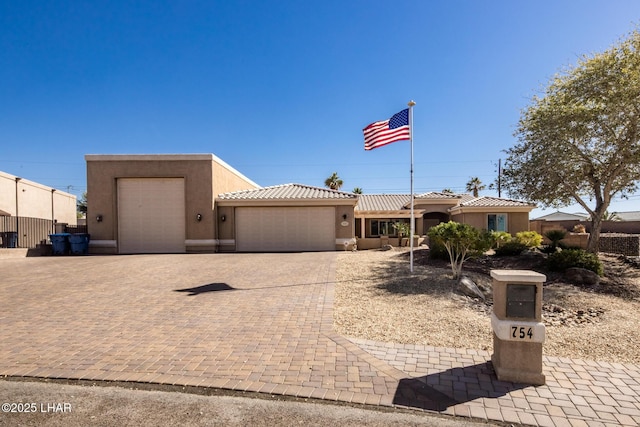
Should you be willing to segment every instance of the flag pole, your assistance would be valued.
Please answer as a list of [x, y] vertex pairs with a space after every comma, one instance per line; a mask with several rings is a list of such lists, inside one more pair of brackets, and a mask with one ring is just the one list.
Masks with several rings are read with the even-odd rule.
[[409, 123], [411, 152], [410, 175], [411, 175], [410, 182], [411, 201], [410, 202], [411, 210], [410, 214], [411, 218], [410, 219], [410, 272], [413, 273], [414, 255], [414, 230], [415, 226], [414, 213], [414, 174], [413, 165], [414, 161], [413, 134], [413, 107], [417, 104], [412, 100], [408, 103], [409, 109]]

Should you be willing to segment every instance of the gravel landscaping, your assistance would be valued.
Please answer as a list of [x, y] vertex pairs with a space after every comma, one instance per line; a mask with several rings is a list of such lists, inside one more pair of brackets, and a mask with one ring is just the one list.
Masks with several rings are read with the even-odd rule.
[[[422, 344], [439, 347], [483, 349], [490, 351], [493, 346], [490, 322], [491, 300], [484, 301], [456, 294], [450, 268], [446, 262], [430, 260], [426, 249], [415, 249], [414, 274], [409, 273], [408, 250], [396, 248], [388, 251], [376, 250], [339, 253], [338, 258], [334, 308], [334, 325], [337, 332], [345, 336], [387, 342]], [[604, 255], [605, 275], [599, 287], [579, 287], [565, 282], [560, 275], [550, 273], [544, 287], [543, 321], [546, 325], [545, 355], [612, 362], [640, 364], [640, 268], [614, 257]], [[488, 268], [480, 261], [465, 263], [463, 273], [478, 281], [489, 283]], [[500, 268], [523, 268], [523, 264], [507, 265], [503, 263]]]

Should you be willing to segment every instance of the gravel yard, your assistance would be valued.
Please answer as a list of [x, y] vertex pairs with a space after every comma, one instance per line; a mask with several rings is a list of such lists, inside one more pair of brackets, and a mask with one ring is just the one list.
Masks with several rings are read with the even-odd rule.
[[[337, 278], [334, 307], [334, 325], [337, 332], [345, 336], [388, 342], [409, 343], [443, 347], [491, 350], [493, 345], [490, 322], [491, 302], [486, 303], [453, 293], [451, 270], [446, 263], [429, 261], [425, 249], [416, 249], [413, 276], [409, 271], [407, 250], [395, 248], [388, 251], [374, 250], [340, 253], [338, 257]], [[640, 276], [637, 267], [624, 267], [624, 272], [618, 268], [615, 272], [619, 279], [616, 285], [633, 290], [632, 296], [607, 294], [577, 287], [556, 279], [548, 281], [544, 288], [545, 303], [543, 316], [547, 334], [544, 350], [544, 355], [603, 361], [640, 364], [640, 299], [636, 296], [640, 290]], [[490, 281], [486, 274], [463, 268], [463, 274]], [[605, 264], [605, 274], [613, 269]]]

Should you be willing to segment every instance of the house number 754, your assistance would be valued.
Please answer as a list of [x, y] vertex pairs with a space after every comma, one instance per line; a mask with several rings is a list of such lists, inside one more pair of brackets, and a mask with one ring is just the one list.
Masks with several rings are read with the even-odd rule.
[[511, 328], [512, 332], [512, 337], [515, 338], [523, 339], [527, 338], [532, 339], [533, 337], [533, 333], [532, 328], [512, 326]]

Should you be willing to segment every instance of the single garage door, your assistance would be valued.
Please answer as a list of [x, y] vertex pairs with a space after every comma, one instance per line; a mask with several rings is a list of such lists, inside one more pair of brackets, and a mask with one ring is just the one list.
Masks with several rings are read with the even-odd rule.
[[272, 252], [295, 251], [335, 251], [335, 207], [238, 207], [235, 214], [236, 222], [236, 247], [239, 252]]
[[185, 244], [185, 209], [184, 178], [126, 178], [117, 180], [118, 216], [118, 237], [119, 253], [182, 253], [186, 251]]

